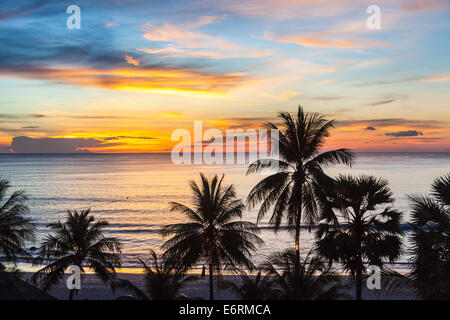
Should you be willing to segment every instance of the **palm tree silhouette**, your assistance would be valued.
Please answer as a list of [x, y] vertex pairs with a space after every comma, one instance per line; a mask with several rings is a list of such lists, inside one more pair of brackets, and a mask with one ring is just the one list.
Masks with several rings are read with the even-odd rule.
[[432, 197], [417, 195], [409, 196], [413, 206], [412, 215], [412, 232], [411, 236], [412, 248], [412, 257], [411, 262], [412, 268], [412, 272], [411, 276], [417, 293], [425, 299], [450, 299], [450, 191], [450, 174], [439, 178], [435, 179], [432, 185]]
[[173, 264], [167, 261], [159, 262], [155, 251], [150, 250], [151, 257], [150, 264], [141, 259], [139, 259], [145, 270], [145, 290], [147, 294], [132, 283], [131, 281], [122, 279], [115, 279], [112, 283], [113, 291], [117, 289], [123, 289], [129, 291], [135, 298], [143, 300], [168, 300], [181, 299], [179, 292], [183, 287], [183, 286], [189, 282], [198, 280], [198, 277], [193, 275], [189, 276], [185, 276], [185, 273], [181, 270], [175, 268]]
[[245, 300], [262, 300], [269, 299], [274, 297], [274, 292], [271, 286], [270, 282], [267, 277], [262, 276], [262, 270], [259, 270], [257, 274], [253, 277], [244, 272], [240, 274], [241, 281], [240, 285], [236, 285], [235, 281], [225, 280], [219, 282], [219, 288], [223, 290], [230, 290], [236, 294], [240, 299]]
[[275, 295], [278, 299], [289, 300], [293, 299], [310, 300], [329, 300], [347, 298], [348, 296], [341, 291], [347, 287], [340, 283], [339, 276], [334, 273], [330, 266], [326, 264], [320, 256], [313, 255], [311, 249], [304, 259], [301, 259], [299, 277], [296, 276], [296, 252], [292, 249], [287, 249], [284, 251], [273, 254], [262, 266], [262, 270], [267, 273], [266, 277], [275, 285], [272, 290], [275, 290]]
[[[71, 265], [77, 265], [84, 274], [84, 268], [88, 268], [94, 271], [97, 277], [106, 283], [116, 277], [116, 273], [115, 268], [120, 267], [120, 242], [115, 238], [109, 237], [105, 237], [103, 233], [106, 226], [108, 226], [108, 222], [102, 220], [96, 221], [94, 216], [90, 215], [90, 209], [79, 212], [75, 211], [68, 211], [66, 221], [63, 223], [59, 221], [48, 225], [56, 234], [50, 234], [46, 236], [39, 249], [38, 255], [34, 261], [35, 264], [39, 264], [48, 263], [48, 265], [37, 271], [31, 278], [34, 283], [41, 279], [40, 284], [45, 291], [49, 290], [52, 286], [63, 278], [65, 270]], [[75, 288], [70, 291], [69, 299], [72, 300], [75, 292]]]
[[262, 240], [256, 235], [257, 227], [252, 223], [236, 219], [241, 219], [244, 205], [236, 196], [233, 185], [226, 186], [222, 185], [224, 175], [220, 178], [216, 175], [210, 180], [202, 174], [200, 186], [193, 180], [190, 185], [193, 193], [193, 209], [176, 202], [171, 202], [171, 211], [176, 211], [185, 215], [189, 221], [185, 223], [173, 224], [164, 227], [161, 233], [165, 236], [174, 235], [163, 244], [162, 248], [165, 249], [164, 258], [177, 262], [181, 268], [188, 269], [201, 260], [209, 264], [209, 271], [210, 299], [214, 299], [213, 280], [213, 273], [221, 274], [222, 268], [229, 269], [236, 271], [239, 265], [252, 269], [254, 266], [250, 259], [252, 253], [258, 244], [262, 244]]
[[[330, 135], [330, 131], [334, 126], [334, 120], [329, 121], [316, 113], [306, 113], [300, 105], [296, 116], [286, 113], [279, 113], [283, 129], [279, 129], [274, 123], [268, 123], [269, 128], [279, 130], [279, 150], [280, 158], [277, 162], [279, 171], [263, 179], [250, 192], [246, 201], [250, 208], [255, 207], [258, 203], [262, 202], [258, 215], [258, 223], [273, 206], [272, 215], [269, 222], [275, 227], [276, 232], [279, 228], [283, 219], [287, 220], [288, 227], [295, 230], [296, 266], [295, 276], [299, 277], [300, 259], [300, 230], [302, 219], [310, 225], [314, 224], [319, 210], [317, 204], [322, 185], [330, 183], [331, 179], [324, 173], [323, 168], [334, 164], [341, 164], [352, 165], [353, 155], [348, 149], [339, 149], [320, 153], [320, 149], [324, 146], [325, 139]], [[250, 165], [248, 169], [247, 174], [261, 171], [275, 160], [260, 159]]]
[[328, 189], [328, 202], [322, 213], [323, 222], [319, 226], [316, 235], [318, 252], [332, 263], [334, 261], [342, 262], [345, 270], [350, 271], [352, 276], [356, 277], [356, 299], [361, 300], [363, 269], [364, 271], [363, 259], [367, 259], [369, 265], [376, 265], [383, 269], [383, 260], [387, 259], [391, 262], [397, 260], [402, 253], [401, 235], [403, 234], [400, 225], [402, 214], [390, 206], [394, 200], [386, 179], [363, 175], [356, 177], [341, 175], [336, 180], [334, 185]]
[[31, 220], [25, 216], [30, 212], [26, 204], [27, 198], [23, 191], [16, 191], [11, 194], [9, 198], [6, 198], [6, 193], [10, 186], [7, 180], [0, 179], [0, 202], [3, 202], [0, 207], [0, 253], [6, 261], [16, 262], [18, 258], [29, 258], [30, 256], [26, 249], [25, 250], [26, 241], [35, 241], [34, 233], [35, 227]]

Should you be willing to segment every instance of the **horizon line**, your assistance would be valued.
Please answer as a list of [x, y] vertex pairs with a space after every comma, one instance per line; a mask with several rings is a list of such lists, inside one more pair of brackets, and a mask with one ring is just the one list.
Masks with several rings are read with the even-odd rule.
[[[98, 155], [103, 154], [149, 154], [166, 154], [170, 156], [171, 152], [21, 152], [23, 153], [10, 152], [8, 153], [0, 152], [0, 155], [46, 155], [87, 155], [94, 154]], [[363, 151], [353, 150], [349, 149], [355, 153], [450, 153], [450, 150], [446, 151]], [[193, 155], [197, 153], [191, 153]], [[236, 152], [239, 153], [241, 152]]]

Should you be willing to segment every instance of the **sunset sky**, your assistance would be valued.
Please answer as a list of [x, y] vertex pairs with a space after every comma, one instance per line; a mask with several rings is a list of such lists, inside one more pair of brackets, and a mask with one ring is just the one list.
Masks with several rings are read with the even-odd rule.
[[[275, 121], [279, 111], [295, 111], [300, 103], [307, 111], [319, 112], [338, 122], [326, 148], [345, 147], [360, 151], [450, 151], [450, 2], [446, 0], [365, 1], [361, 0], [239, 0], [145, 1], [141, 0], [89, 1], [25, 1], [1, 0], [0, 5], [0, 152], [79, 151], [106, 152], [168, 152], [175, 143], [170, 140], [171, 133], [178, 128], [193, 129], [193, 122], [201, 120], [205, 126], [221, 129], [259, 127], [267, 121]], [[66, 9], [71, 3], [81, 7], [81, 30], [68, 30]], [[366, 25], [368, 5], [377, 4], [381, 10], [381, 30], [369, 30]]]

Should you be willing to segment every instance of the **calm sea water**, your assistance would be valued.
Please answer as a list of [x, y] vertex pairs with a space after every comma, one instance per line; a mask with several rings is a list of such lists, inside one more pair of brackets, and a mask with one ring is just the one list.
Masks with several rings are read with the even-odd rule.
[[[151, 247], [157, 251], [164, 240], [159, 233], [160, 228], [164, 225], [183, 221], [183, 216], [168, 211], [168, 201], [176, 201], [189, 204], [190, 198], [189, 180], [198, 178], [200, 172], [211, 175], [224, 173], [226, 182], [235, 184], [239, 196], [245, 199], [250, 189], [263, 176], [257, 175], [245, 176], [246, 165], [211, 166], [201, 165], [172, 165], [169, 155], [153, 154], [82, 154], [60, 155], [38, 155], [2, 154], [0, 158], [0, 178], [9, 180], [12, 186], [11, 190], [22, 189], [30, 196], [29, 205], [32, 217], [36, 221], [38, 241], [49, 231], [46, 224], [64, 218], [66, 210], [80, 210], [90, 208], [96, 218], [108, 220], [110, 224], [107, 233], [118, 238], [123, 242], [123, 264], [125, 268], [138, 268], [137, 257], [146, 255]], [[406, 195], [414, 193], [427, 193], [434, 178], [450, 172], [450, 153], [359, 153], [357, 160], [357, 164], [352, 168], [338, 166], [327, 169], [327, 173], [334, 176], [340, 173], [370, 174], [387, 178], [396, 198], [395, 207], [404, 212], [407, 221], [410, 210]], [[267, 224], [265, 220], [261, 225], [261, 236], [266, 244], [258, 250], [254, 257], [255, 263], [260, 263], [272, 252], [292, 246], [292, 238], [286, 231], [279, 231], [277, 235], [267, 228]], [[304, 230], [301, 235], [301, 246], [303, 253], [307, 252], [314, 242], [313, 235]], [[245, 212], [244, 219], [256, 222], [256, 211]], [[404, 255], [402, 262], [406, 261], [408, 257]], [[401, 268], [401, 264], [393, 267]]]

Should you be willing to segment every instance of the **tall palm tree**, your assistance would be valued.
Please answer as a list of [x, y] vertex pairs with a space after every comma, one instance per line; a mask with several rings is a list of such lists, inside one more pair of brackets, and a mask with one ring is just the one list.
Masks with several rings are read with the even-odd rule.
[[450, 299], [450, 192], [450, 174], [439, 178], [435, 179], [432, 185], [432, 197], [428, 197], [419, 195], [413, 195], [409, 197], [412, 202], [413, 207], [412, 216], [412, 233], [411, 237], [412, 247], [412, 257], [411, 261], [412, 267], [412, 279], [418, 294], [425, 299]]
[[185, 274], [182, 270], [175, 268], [173, 264], [168, 261], [158, 262], [158, 258], [154, 250], [150, 250], [151, 258], [150, 265], [143, 260], [139, 259], [145, 270], [145, 290], [147, 294], [132, 283], [131, 281], [122, 279], [115, 279], [112, 283], [113, 290], [122, 289], [129, 291], [138, 299], [145, 300], [153, 299], [154, 300], [169, 300], [180, 299], [179, 291], [189, 282], [198, 280], [198, 276], [185, 276]]
[[[47, 225], [57, 234], [50, 234], [45, 237], [39, 249], [38, 255], [34, 262], [36, 264], [48, 263], [48, 265], [37, 271], [32, 277], [33, 282], [37, 282], [41, 278], [40, 286], [46, 291], [63, 278], [65, 270], [71, 265], [77, 265], [84, 274], [86, 268], [91, 269], [102, 281], [106, 283], [116, 277], [116, 273], [115, 268], [120, 267], [120, 242], [115, 238], [104, 236], [104, 228], [108, 226], [108, 222], [101, 220], [96, 221], [94, 216], [90, 215], [90, 209], [79, 212], [75, 211], [68, 211], [66, 220], [63, 224], [61, 221]], [[75, 288], [70, 291], [69, 299], [72, 300], [75, 292]]]
[[270, 299], [275, 296], [274, 291], [268, 278], [262, 275], [262, 270], [259, 270], [257, 274], [253, 277], [244, 272], [240, 273], [241, 282], [238, 286], [235, 281], [225, 280], [219, 282], [219, 288], [223, 290], [230, 290], [236, 294], [240, 299], [245, 300], [261, 300]]
[[176, 211], [182, 213], [188, 218], [188, 222], [168, 225], [161, 230], [164, 236], [174, 235], [163, 244], [162, 248], [166, 250], [164, 257], [178, 262], [179, 265], [187, 269], [201, 260], [209, 264], [210, 299], [214, 299], [213, 286], [213, 273], [221, 274], [222, 268], [229, 269], [236, 271], [240, 265], [252, 269], [254, 266], [250, 259], [251, 254], [262, 241], [256, 234], [258, 228], [252, 223], [240, 220], [245, 206], [236, 196], [233, 185], [226, 186], [222, 184], [224, 176], [220, 178], [216, 175], [210, 180], [201, 173], [201, 183], [191, 182], [190, 186], [193, 193], [193, 208], [176, 202], [171, 202], [171, 211]]
[[400, 227], [402, 214], [390, 206], [394, 200], [386, 179], [363, 175], [356, 177], [341, 175], [336, 180], [334, 185], [329, 188], [328, 201], [322, 214], [323, 221], [319, 226], [316, 235], [318, 252], [331, 262], [335, 261], [342, 262], [345, 270], [350, 272], [356, 279], [356, 299], [361, 300], [362, 279], [364, 267], [363, 260], [367, 260], [370, 265], [376, 265], [383, 269], [385, 259], [392, 262], [398, 259], [402, 252], [401, 236], [403, 233]]
[[320, 256], [312, 256], [312, 249], [303, 260], [301, 260], [299, 277], [295, 276], [296, 268], [296, 252], [292, 249], [286, 249], [285, 251], [274, 253], [262, 266], [262, 270], [267, 273], [266, 278], [271, 279], [275, 285], [276, 297], [285, 300], [295, 299], [308, 300], [330, 300], [347, 298], [347, 295], [341, 291], [347, 287], [341, 284], [339, 278]]
[[[278, 230], [283, 220], [286, 219], [288, 227], [295, 232], [296, 264], [296, 275], [299, 276], [300, 258], [300, 229], [302, 221], [306, 221], [310, 225], [315, 223], [319, 209], [321, 188], [323, 184], [329, 184], [331, 179], [324, 173], [323, 168], [334, 164], [351, 165], [354, 157], [352, 153], [346, 148], [319, 153], [335, 124], [334, 120], [329, 121], [316, 113], [306, 113], [300, 105], [296, 116], [285, 112], [279, 114], [282, 124], [280, 129], [273, 123], [268, 124], [269, 128], [279, 130], [279, 159], [277, 163], [279, 168], [278, 172], [271, 175], [260, 181], [250, 192], [247, 199], [247, 203], [251, 208], [262, 202], [258, 215], [258, 223], [273, 206], [272, 215], [269, 222]], [[246, 174], [259, 172], [270, 165], [275, 160], [260, 159], [250, 165]]]
[[30, 218], [25, 216], [30, 212], [26, 205], [27, 197], [23, 191], [15, 191], [7, 199], [6, 194], [10, 186], [7, 180], [0, 179], [0, 207], [0, 255], [7, 261], [16, 262], [19, 257], [29, 258], [30, 257], [29, 253], [25, 250], [26, 241], [35, 241], [34, 233], [35, 227]]

